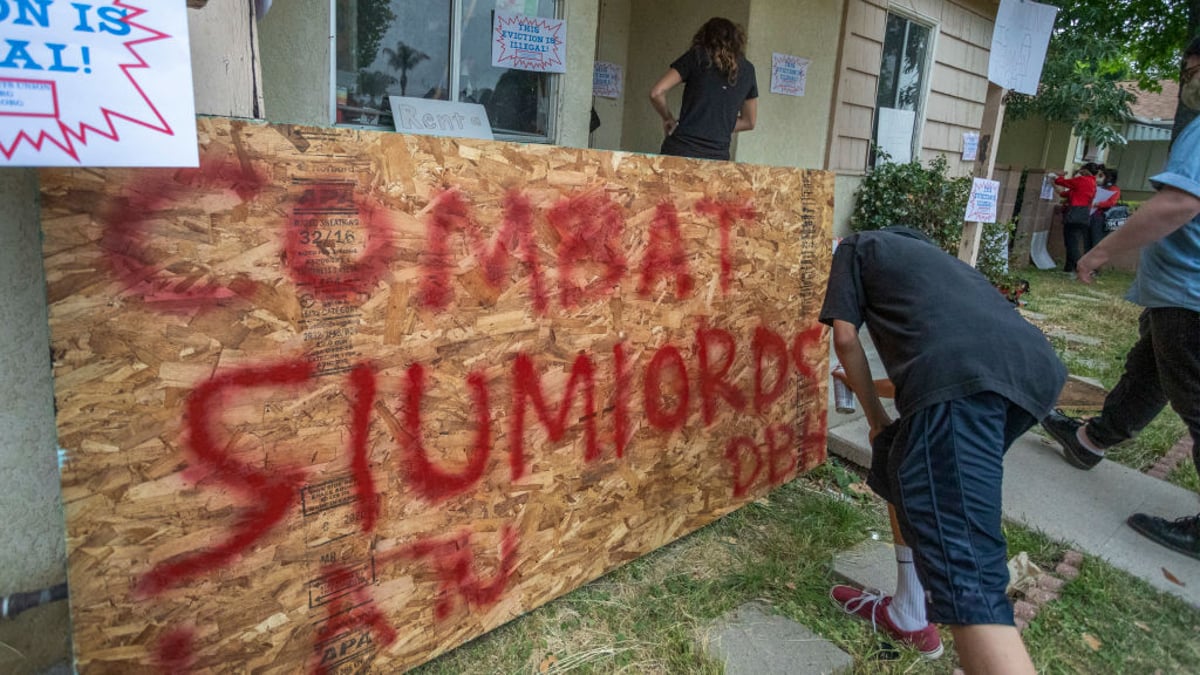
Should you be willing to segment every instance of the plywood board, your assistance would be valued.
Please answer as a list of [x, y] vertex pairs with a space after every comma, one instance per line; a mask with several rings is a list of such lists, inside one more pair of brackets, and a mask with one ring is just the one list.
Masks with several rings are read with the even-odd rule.
[[419, 664], [715, 519], [824, 460], [828, 347], [818, 317], [830, 260], [833, 181], [829, 173], [564, 148], [213, 120], [200, 120], [201, 168], [192, 170], [47, 170], [40, 173], [60, 443], [68, 454], [63, 473], [75, 650], [81, 672], [396, 672]]

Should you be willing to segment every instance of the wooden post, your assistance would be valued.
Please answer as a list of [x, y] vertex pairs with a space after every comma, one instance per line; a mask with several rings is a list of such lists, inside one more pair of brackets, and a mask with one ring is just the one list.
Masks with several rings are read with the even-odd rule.
[[[991, 180], [995, 164], [995, 148], [999, 139], [1004, 115], [1004, 97], [1006, 89], [989, 82], [984, 112], [980, 130], [979, 148], [973, 176]], [[983, 223], [969, 222], [964, 228], [958, 257], [972, 266], [976, 264], [983, 227]]]

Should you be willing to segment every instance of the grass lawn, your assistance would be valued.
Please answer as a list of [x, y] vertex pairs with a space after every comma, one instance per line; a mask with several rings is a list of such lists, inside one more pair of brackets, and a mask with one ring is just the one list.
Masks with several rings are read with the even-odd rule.
[[[913, 650], [896, 650], [873, 635], [868, 624], [842, 614], [826, 596], [834, 580], [830, 568], [833, 555], [871, 537], [890, 538], [883, 502], [862, 490], [860, 475], [832, 458], [826, 465], [713, 524], [550, 603], [418, 669], [418, 673], [720, 673], [721, 665], [706, 659], [697, 643], [711, 621], [747, 601], [763, 600], [853, 655], [857, 673], [950, 673], [956, 665], [948, 631], [942, 630], [949, 649], [938, 662], [923, 662]], [[1200, 611], [1096, 559], [1087, 556], [1077, 579], [1067, 584], [1060, 600], [1045, 605], [1023, 635], [1040, 673], [1200, 673]], [[1045, 315], [1042, 328], [1099, 338], [1100, 346], [1078, 345], [1061, 337], [1053, 340], [1072, 372], [1096, 378], [1110, 388], [1119, 376], [1124, 353], [1136, 337], [1137, 308], [1120, 300], [1130, 276], [1106, 273], [1095, 287], [1086, 287], [1058, 273], [1031, 271], [1027, 309]], [[1151, 464], [1182, 435], [1182, 423], [1168, 411], [1140, 438], [1114, 454], [1113, 458], [1141, 469]], [[1066, 548], [1034, 532], [1006, 523], [1010, 555], [1024, 550], [1042, 569], [1053, 569]], [[1188, 461], [1176, 474], [1195, 489], [1195, 472]]]

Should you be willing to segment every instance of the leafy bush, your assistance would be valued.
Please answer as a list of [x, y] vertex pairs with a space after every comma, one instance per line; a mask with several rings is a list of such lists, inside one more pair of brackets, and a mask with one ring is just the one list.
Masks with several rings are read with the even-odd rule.
[[939, 246], [951, 254], [957, 254], [972, 180], [969, 176], [954, 178], [948, 177], [948, 161], [942, 154], [932, 160], [926, 169], [917, 160], [904, 164], [886, 163], [887, 154], [879, 151], [879, 164], [868, 173], [855, 193], [855, 206], [850, 223], [854, 231], [876, 230], [895, 225], [905, 225], [924, 232]]

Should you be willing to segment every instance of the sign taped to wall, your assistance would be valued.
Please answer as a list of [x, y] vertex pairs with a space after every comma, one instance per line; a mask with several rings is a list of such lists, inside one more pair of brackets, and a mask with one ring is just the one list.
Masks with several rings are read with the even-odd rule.
[[399, 672], [444, 652], [726, 514], [824, 460], [829, 348], [826, 328], [817, 321], [830, 262], [833, 179], [825, 172], [556, 147], [332, 128], [309, 128], [204, 118], [199, 120], [200, 168], [192, 170], [44, 170], [40, 176], [60, 444], [70, 453], [63, 469], [74, 648], [81, 673], [203, 670], [272, 673]]

